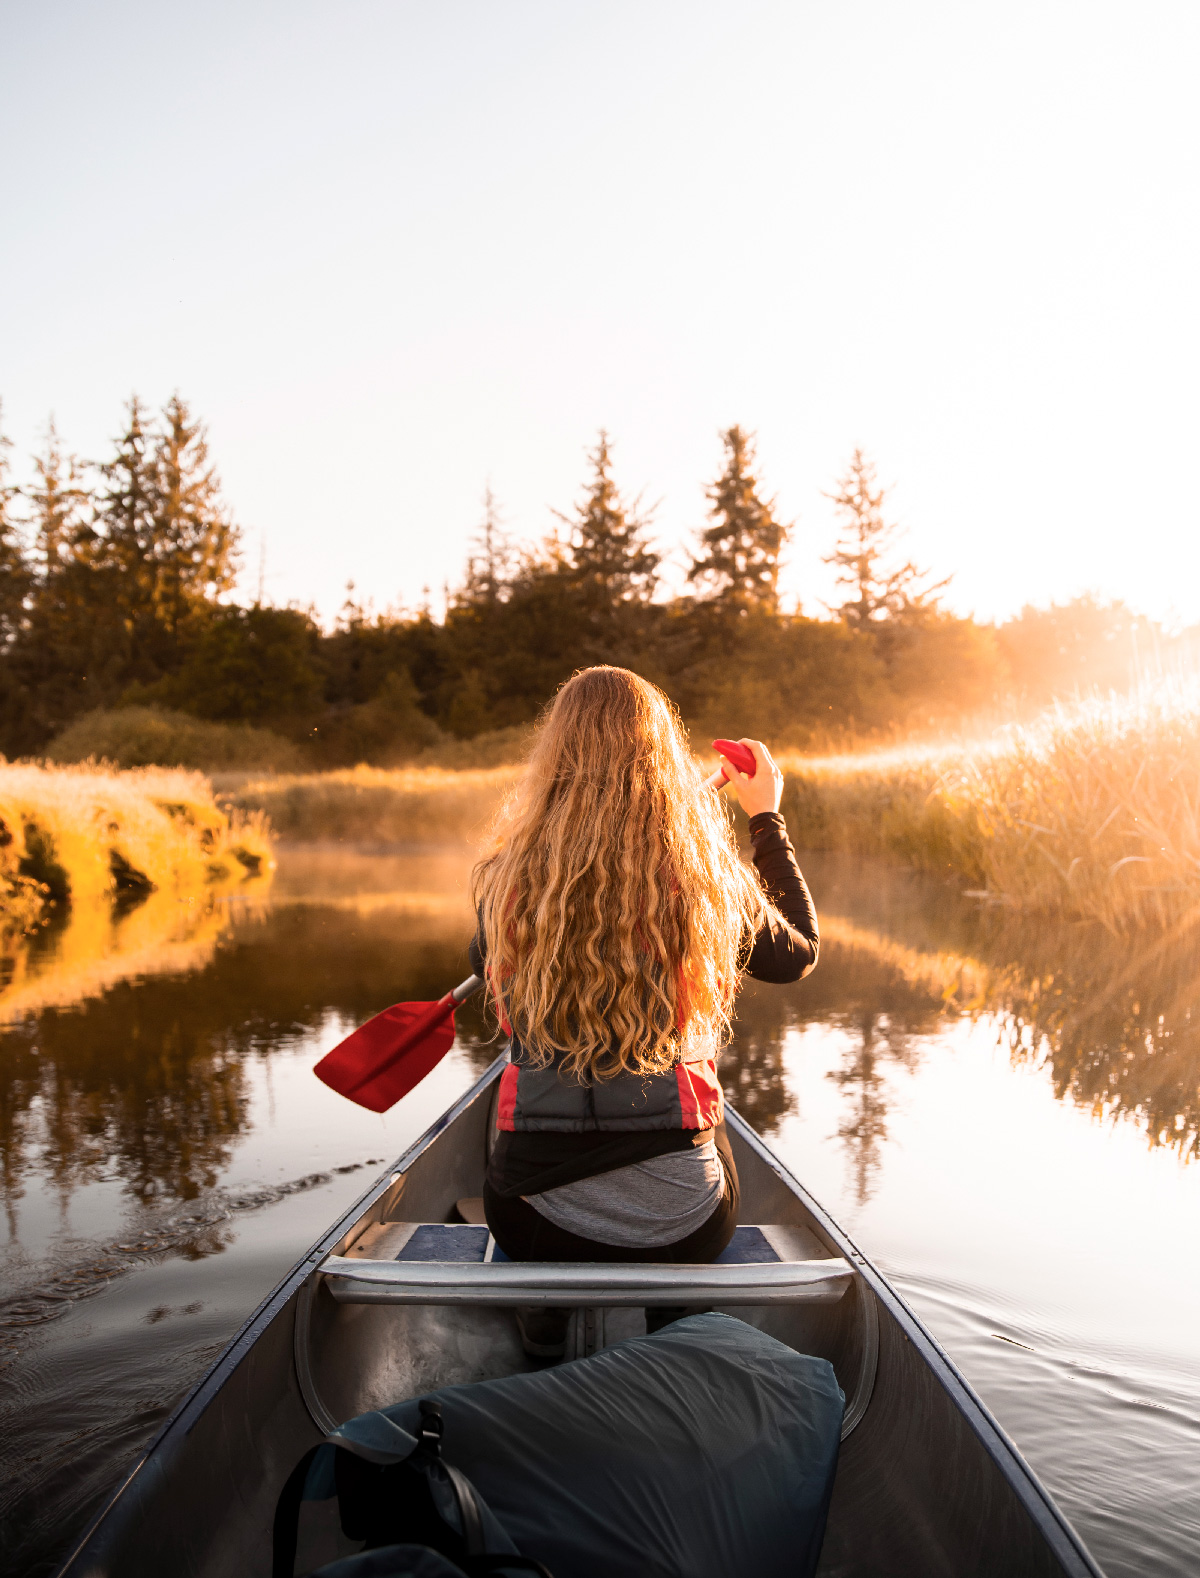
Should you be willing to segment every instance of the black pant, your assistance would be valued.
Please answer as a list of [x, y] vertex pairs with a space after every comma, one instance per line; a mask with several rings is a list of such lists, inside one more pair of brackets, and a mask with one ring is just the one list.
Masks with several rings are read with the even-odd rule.
[[725, 1192], [711, 1215], [689, 1235], [672, 1243], [650, 1246], [622, 1246], [593, 1241], [557, 1226], [522, 1198], [501, 1196], [485, 1179], [483, 1199], [487, 1223], [499, 1247], [513, 1260], [554, 1261], [704, 1263], [715, 1259], [729, 1243], [737, 1224], [740, 1196], [737, 1173], [723, 1124], [716, 1128], [714, 1138], [726, 1178]]

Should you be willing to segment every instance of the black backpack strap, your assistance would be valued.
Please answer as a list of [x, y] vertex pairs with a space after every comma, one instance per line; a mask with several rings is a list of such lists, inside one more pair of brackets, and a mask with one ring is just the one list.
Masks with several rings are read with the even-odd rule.
[[464, 1475], [441, 1457], [441, 1442], [444, 1425], [440, 1403], [435, 1399], [421, 1399], [419, 1403], [421, 1422], [418, 1434], [419, 1448], [425, 1457], [437, 1464], [445, 1475], [455, 1496], [460, 1518], [462, 1536], [466, 1555], [470, 1557], [486, 1554], [486, 1546], [481, 1513], [474, 1488]]
[[293, 1578], [298, 1536], [299, 1510], [308, 1473], [319, 1447], [314, 1447], [304, 1454], [290, 1474], [279, 1496], [274, 1517], [273, 1534], [272, 1578]]
[[479, 1506], [473, 1486], [456, 1468], [443, 1461], [441, 1467], [448, 1479], [456, 1498], [462, 1527], [462, 1533], [466, 1554], [470, 1557], [486, 1554], [486, 1544]]

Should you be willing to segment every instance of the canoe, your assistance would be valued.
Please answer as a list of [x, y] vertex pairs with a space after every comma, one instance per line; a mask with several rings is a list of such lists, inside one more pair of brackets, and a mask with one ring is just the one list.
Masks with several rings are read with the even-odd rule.
[[504, 1054], [314, 1246], [263, 1303], [158, 1434], [62, 1569], [63, 1578], [242, 1578], [271, 1571], [271, 1526], [277, 1495], [299, 1457], [338, 1423], [358, 1413], [444, 1386], [531, 1369], [521, 1347], [511, 1306], [541, 1304], [570, 1307], [569, 1357], [581, 1357], [644, 1328], [644, 1309], [654, 1304], [716, 1307], [760, 1327], [795, 1349], [829, 1359], [847, 1399], [842, 1442], [819, 1573], [830, 1578], [1058, 1578], [1101, 1578], [1082, 1542], [983, 1404], [896, 1292], [735, 1111], [726, 1122], [741, 1181], [743, 1224], [721, 1262], [709, 1266], [547, 1265], [503, 1261], [484, 1226], [475, 1226]]

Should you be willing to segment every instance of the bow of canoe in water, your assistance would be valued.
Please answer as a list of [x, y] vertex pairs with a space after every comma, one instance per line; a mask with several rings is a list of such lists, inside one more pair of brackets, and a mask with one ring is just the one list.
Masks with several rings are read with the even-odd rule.
[[[715, 1266], [545, 1265], [494, 1261], [486, 1229], [439, 1230], [462, 1219], [456, 1203], [481, 1195], [501, 1058], [316, 1246], [259, 1309], [173, 1416], [64, 1568], [62, 1578], [241, 1578], [271, 1571], [271, 1529], [276, 1500], [297, 1459], [340, 1421], [440, 1387], [528, 1370], [511, 1306], [539, 1303], [573, 1307], [569, 1351], [580, 1357], [643, 1329], [646, 1305], [710, 1305], [759, 1327], [794, 1349], [829, 1359], [847, 1400], [841, 1449], [819, 1572], [832, 1578], [1100, 1577], [1077, 1537], [991, 1416], [902, 1301], [755, 1134], [731, 1111], [726, 1123], [741, 1182], [743, 1228]], [[307, 1572], [337, 1553], [302, 1546], [298, 1571]]]

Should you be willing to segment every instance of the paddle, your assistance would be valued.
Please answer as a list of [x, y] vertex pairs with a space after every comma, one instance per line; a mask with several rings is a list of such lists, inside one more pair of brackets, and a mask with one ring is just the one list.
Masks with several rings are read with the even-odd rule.
[[[738, 742], [722, 739], [712, 741], [713, 748], [724, 757], [739, 771], [751, 777], [756, 773], [757, 762], [752, 750]], [[723, 767], [719, 767], [701, 786], [705, 788], [711, 787], [718, 790], [728, 781], [728, 776]]]
[[[481, 977], [473, 975], [436, 1002], [401, 1002], [382, 1011], [351, 1033], [316, 1064], [313, 1073], [333, 1090], [371, 1111], [385, 1112], [419, 1083], [450, 1049], [454, 1040], [454, 1009], [484, 985]], [[757, 767], [753, 751], [737, 742], [717, 739], [712, 746], [738, 770], [753, 777]], [[701, 787], [719, 790], [728, 777], [721, 767]]]

